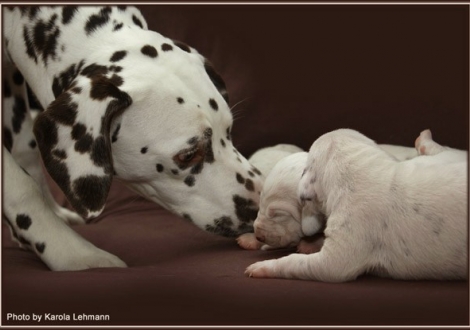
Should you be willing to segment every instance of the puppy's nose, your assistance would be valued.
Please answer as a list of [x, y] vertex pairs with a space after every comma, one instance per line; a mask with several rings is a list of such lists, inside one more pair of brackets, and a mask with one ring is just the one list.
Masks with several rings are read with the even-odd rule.
[[257, 240], [263, 243], [265, 242], [265, 236], [258, 234], [257, 233], [256, 238]]

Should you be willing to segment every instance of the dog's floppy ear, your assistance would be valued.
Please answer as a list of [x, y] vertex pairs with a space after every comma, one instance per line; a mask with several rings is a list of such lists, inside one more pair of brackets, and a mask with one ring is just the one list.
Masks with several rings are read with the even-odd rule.
[[229, 98], [225, 82], [224, 81], [220, 75], [216, 72], [212, 64], [208, 59], [204, 58], [204, 68], [210, 79], [224, 99], [229, 105]]
[[111, 121], [117, 115], [123, 112], [132, 102], [130, 96], [118, 88], [123, 80], [108, 78], [104, 74], [87, 75], [83, 73], [72, 82], [66, 91], [62, 92], [36, 120], [34, 126], [34, 132], [46, 169], [65, 194], [67, 198], [78, 213], [85, 218], [89, 218], [99, 215], [104, 207], [113, 176], [113, 167], [111, 151], [110, 130]]

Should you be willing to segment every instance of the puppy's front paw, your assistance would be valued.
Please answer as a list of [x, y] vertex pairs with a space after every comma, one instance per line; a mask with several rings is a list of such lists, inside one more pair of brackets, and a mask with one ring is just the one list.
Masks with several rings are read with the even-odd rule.
[[251, 265], [246, 269], [245, 274], [246, 275], [250, 277], [261, 278], [269, 278], [276, 277], [275, 267], [275, 263], [276, 261], [274, 258], [273, 260], [269, 260], [257, 262]]
[[247, 250], [257, 250], [261, 249], [264, 244], [258, 241], [256, 238], [254, 233], [246, 233], [241, 235], [237, 238], [237, 242], [240, 247]]

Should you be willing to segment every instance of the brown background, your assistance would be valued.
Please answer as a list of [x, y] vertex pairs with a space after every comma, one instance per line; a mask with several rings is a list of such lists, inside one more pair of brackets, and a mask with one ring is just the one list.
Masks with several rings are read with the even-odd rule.
[[[233, 142], [246, 157], [259, 148], [278, 143], [293, 143], [307, 149], [318, 136], [330, 130], [342, 127], [355, 128], [381, 143], [412, 145], [420, 130], [430, 128], [439, 143], [468, 150], [468, 6], [332, 6], [302, 5], [148, 6], [140, 6], [152, 29], [190, 44], [211, 60], [226, 82], [231, 100], [236, 119], [233, 131]], [[5, 229], [3, 235], [2, 318], [6, 325], [6, 313], [72, 313], [109, 314], [112, 321], [102, 324], [183, 325], [431, 325], [450, 324], [468, 325], [468, 282], [396, 281], [365, 276], [352, 283], [336, 284], [287, 280], [256, 280], [245, 277], [242, 272], [251, 262], [284, 255], [292, 251], [246, 251], [239, 249], [234, 241], [204, 232], [114, 183], [104, 213], [90, 225], [74, 227], [78, 232], [98, 246], [119, 256], [129, 265], [128, 269], [101, 269], [78, 272], [51, 272], [31, 253], [18, 249], [9, 239]], [[63, 196], [54, 188], [59, 200], [66, 205]]]

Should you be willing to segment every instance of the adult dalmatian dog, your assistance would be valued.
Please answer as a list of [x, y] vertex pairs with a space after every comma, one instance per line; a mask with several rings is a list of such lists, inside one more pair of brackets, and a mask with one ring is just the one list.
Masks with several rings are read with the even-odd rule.
[[[231, 141], [232, 116], [225, 84], [208, 60], [191, 47], [148, 30], [146, 21], [137, 8], [127, 6], [107, 7], [89, 6], [37, 7], [6, 7], [3, 18], [4, 48], [3, 114], [4, 214], [14, 236], [22, 246], [33, 250], [51, 270], [76, 270], [99, 267], [126, 267], [125, 263], [117, 257], [96, 247], [81, 237], [67, 225], [98, 216], [103, 209], [113, 177], [120, 180], [142, 196], [191, 221], [204, 230], [218, 234], [233, 237], [253, 230], [252, 225], [257, 213], [262, 174], [234, 148]], [[62, 190], [78, 214], [58, 206], [48, 191], [40, 164], [41, 157], [47, 171]], [[44, 109], [33, 120], [27, 96], [28, 84]]]

